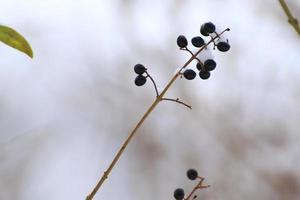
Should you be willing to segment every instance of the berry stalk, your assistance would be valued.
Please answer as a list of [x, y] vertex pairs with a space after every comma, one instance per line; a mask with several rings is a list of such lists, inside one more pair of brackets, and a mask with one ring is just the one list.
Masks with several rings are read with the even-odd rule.
[[[111, 163], [100, 179], [95, 186], [92, 191], [86, 198], [86, 200], [92, 200], [97, 192], [104, 182], [108, 177], [108, 176], [119, 159], [129, 143], [137, 131], [149, 115], [154, 109], [158, 104], [160, 101], [164, 100], [163, 98], [165, 94], [178, 77], [182, 74], [183, 69], [185, 69], [193, 60], [197, 55], [218, 37], [219, 36], [215, 36], [206, 44], [199, 49], [180, 69], [171, 79], [160, 94], [157, 96], [155, 100], [141, 118], [137, 124], [124, 142], [119, 150], [113, 159]], [[229, 31], [229, 29], [226, 29], [218, 35], [222, 35], [224, 32]]]

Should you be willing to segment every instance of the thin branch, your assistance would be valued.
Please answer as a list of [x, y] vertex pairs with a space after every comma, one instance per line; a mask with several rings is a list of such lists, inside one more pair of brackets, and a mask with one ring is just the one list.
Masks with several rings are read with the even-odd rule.
[[148, 75], [146, 76], [149, 77], [154, 86], [156, 94], [156, 97], [160, 96], [159, 95], [157, 87], [155, 82], [151, 75], [146, 71], [144, 72]]
[[288, 21], [293, 27], [300, 37], [300, 28], [297, 18], [293, 17], [292, 13], [291, 13], [289, 8], [288, 7], [285, 1], [283, 0], [279, 0], [279, 2], [284, 11], [288, 18]]
[[193, 59], [195, 59], [199, 62], [202, 63], [201, 60], [196, 57], [191, 50], [190, 50], [186, 47], [182, 48], [179, 49], [182, 50], [186, 51], [190, 53]]
[[[214, 46], [213, 49], [214, 51], [217, 45], [214, 40], [213, 43]], [[210, 37], [212, 38], [211, 34]], [[218, 34], [217, 37], [219, 38]], [[219, 39], [218, 38], [218, 40], [219, 40]]]
[[190, 197], [193, 196], [193, 195], [197, 189], [202, 189], [210, 187], [210, 185], [202, 185], [202, 184], [204, 180], [205, 179], [201, 177], [197, 177], [200, 179], [199, 183], [195, 186], [191, 192], [185, 199], [185, 200], [189, 200]]
[[[193, 54], [193, 52], [186, 47], [182, 48], [180, 48], [180, 50], [184, 50], [190, 53], [192, 57], [193, 58], [197, 60], [198, 62], [199, 63], [200, 63], [202, 69], [204, 70], [204, 65], [202, 61]], [[215, 42], [213, 41], [214, 46], [215, 44]], [[211, 39], [213, 39], [212, 36]]]
[[178, 99], [167, 98], [163, 98], [160, 100], [163, 100], [175, 102], [183, 105], [189, 108], [190, 109], [191, 109], [193, 108], [189, 105], [181, 101], [177, 98]]
[[[185, 68], [192, 62], [194, 58], [192, 56], [177, 72], [171, 79], [168, 83], [163, 90], [151, 105], [141, 118], [140, 120], [128, 136], [127, 138], [122, 145], [113, 159], [109, 166], [95, 186], [92, 191], [86, 198], [86, 200], [92, 200], [95, 195], [104, 182], [108, 177], [108, 176], [121, 156], [124, 151], [131, 140], [139, 128], [161, 100], [165, 94], [171, 86], [180, 75]], [[218, 37], [214, 37], [194, 54], [196, 56], [205, 48], [217, 38]], [[221, 35], [225, 32], [231, 30], [228, 28], [222, 32], [218, 35]]]

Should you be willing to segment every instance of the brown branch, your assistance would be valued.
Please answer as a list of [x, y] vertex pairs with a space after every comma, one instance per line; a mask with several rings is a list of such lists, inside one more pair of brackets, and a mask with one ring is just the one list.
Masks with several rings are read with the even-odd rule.
[[290, 11], [290, 10], [287, 5], [285, 1], [283, 0], [279, 0], [279, 2], [284, 11], [288, 18], [288, 21], [293, 27], [300, 37], [300, 28], [297, 18], [294, 17]]

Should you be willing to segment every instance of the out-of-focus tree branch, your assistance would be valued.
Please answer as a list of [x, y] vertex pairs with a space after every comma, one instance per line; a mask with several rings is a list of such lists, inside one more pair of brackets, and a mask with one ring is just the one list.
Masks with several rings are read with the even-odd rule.
[[288, 22], [293, 26], [295, 30], [298, 34], [300, 37], [300, 29], [299, 24], [297, 18], [294, 18], [287, 5], [285, 2], [285, 0], [279, 0], [280, 3], [282, 7], [288, 18]]

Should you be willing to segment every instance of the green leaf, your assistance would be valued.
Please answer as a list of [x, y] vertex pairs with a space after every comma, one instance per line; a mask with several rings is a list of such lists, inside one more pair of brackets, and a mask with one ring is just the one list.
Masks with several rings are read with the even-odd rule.
[[11, 28], [6, 26], [0, 25], [0, 41], [4, 43], [9, 46], [10, 46], [26, 54], [30, 57], [33, 58], [33, 52], [30, 45], [23, 36]]

